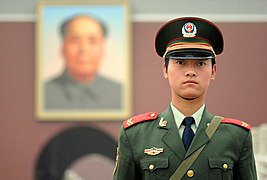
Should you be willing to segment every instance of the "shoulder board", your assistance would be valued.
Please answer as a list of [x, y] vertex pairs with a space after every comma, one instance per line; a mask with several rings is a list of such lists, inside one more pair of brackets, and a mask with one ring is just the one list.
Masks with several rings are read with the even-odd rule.
[[150, 113], [146, 113], [135, 116], [129, 119], [124, 121], [123, 124], [124, 128], [126, 129], [130, 127], [139, 123], [151, 120], [155, 120], [158, 116], [158, 113], [154, 112], [148, 112]]
[[243, 121], [234, 119], [226, 118], [225, 118], [220, 122], [223, 123], [230, 124], [234, 124], [242, 127], [248, 130], [252, 129], [251, 128], [250, 124], [247, 123]]

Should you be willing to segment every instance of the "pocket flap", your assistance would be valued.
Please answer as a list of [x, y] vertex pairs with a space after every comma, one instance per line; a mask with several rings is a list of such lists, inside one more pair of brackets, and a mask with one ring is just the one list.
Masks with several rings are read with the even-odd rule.
[[155, 157], [150, 157], [152, 158], [146, 158], [141, 160], [140, 163], [142, 169], [144, 170], [148, 170], [152, 172], [153, 171], [157, 169], [169, 168], [168, 167], [168, 157], [163, 157], [159, 158]]
[[233, 162], [231, 162], [228, 160], [229, 161], [222, 159], [224, 158], [214, 157], [209, 157], [209, 164], [210, 168], [216, 168], [220, 169], [224, 171], [232, 170], [233, 168]]

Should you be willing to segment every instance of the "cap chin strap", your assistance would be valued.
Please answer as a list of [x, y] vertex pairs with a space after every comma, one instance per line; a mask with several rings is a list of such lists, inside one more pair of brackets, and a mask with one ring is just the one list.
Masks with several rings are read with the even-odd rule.
[[177, 42], [179, 43], [170, 44], [172, 45], [168, 46], [163, 56], [164, 60], [168, 52], [175, 50], [182, 49], [202, 49], [206, 50], [211, 51], [214, 55], [216, 58], [216, 54], [212, 47], [208, 44], [204, 43], [194, 43], [190, 42], [192, 43], [184, 42]]

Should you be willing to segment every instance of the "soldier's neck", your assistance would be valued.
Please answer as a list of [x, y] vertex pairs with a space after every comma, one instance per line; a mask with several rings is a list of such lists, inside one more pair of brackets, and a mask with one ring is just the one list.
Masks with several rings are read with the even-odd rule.
[[192, 100], [188, 100], [181, 98], [177, 98], [179, 99], [172, 99], [172, 102], [175, 107], [184, 115], [186, 116], [190, 116], [194, 114], [205, 102], [205, 99], [203, 98], [197, 98]]

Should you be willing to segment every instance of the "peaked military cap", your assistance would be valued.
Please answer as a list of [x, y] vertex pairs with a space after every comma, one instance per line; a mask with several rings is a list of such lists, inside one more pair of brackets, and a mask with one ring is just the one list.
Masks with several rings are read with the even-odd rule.
[[181, 18], [173, 19], [162, 26], [159, 30], [156, 35], [155, 41], [155, 45], [156, 51], [158, 55], [164, 58], [168, 55], [171, 55], [179, 59], [198, 59], [213, 58], [217, 55], [222, 53], [224, 43], [222, 34], [219, 28], [213, 23], [205, 19], [200, 18], [196, 17], [183, 17]]

